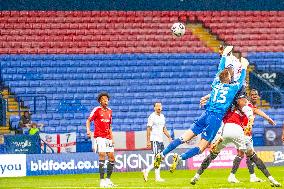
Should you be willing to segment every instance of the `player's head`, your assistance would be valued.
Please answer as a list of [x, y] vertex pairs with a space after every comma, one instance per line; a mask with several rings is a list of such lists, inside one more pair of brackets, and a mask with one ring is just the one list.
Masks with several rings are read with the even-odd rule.
[[99, 103], [100, 103], [102, 107], [107, 107], [108, 105], [108, 104], [110, 97], [107, 92], [102, 92], [98, 95], [97, 99]]
[[37, 125], [34, 121], [31, 125], [32, 128], [36, 128], [37, 126]]
[[219, 75], [219, 79], [221, 83], [227, 83], [227, 84], [231, 82], [231, 76], [230, 72], [227, 68], [223, 70]]
[[250, 94], [249, 92], [250, 97], [250, 101], [254, 104], [256, 104], [257, 101], [260, 97], [257, 90], [255, 89], [251, 89]]
[[162, 110], [162, 103], [160, 102], [155, 102], [154, 105], [154, 109], [157, 114], [160, 114]]
[[227, 68], [226, 66], [226, 68], [229, 72], [231, 76], [231, 80], [235, 79], [233, 78], [234, 76], [234, 69], [233, 65], [230, 64]]
[[24, 116], [27, 116], [25, 117], [29, 116], [29, 111], [24, 111]]

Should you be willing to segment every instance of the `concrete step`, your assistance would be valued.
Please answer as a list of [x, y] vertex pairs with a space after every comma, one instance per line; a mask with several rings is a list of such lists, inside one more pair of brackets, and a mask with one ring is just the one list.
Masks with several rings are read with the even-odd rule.
[[198, 24], [189, 24], [187, 25], [195, 36], [199, 38], [203, 43], [213, 51], [218, 53], [219, 47], [222, 42], [217, 40], [217, 36], [211, 34], [209, 30], [203, 27], [203, 26], [204, 25], [196, 23]]

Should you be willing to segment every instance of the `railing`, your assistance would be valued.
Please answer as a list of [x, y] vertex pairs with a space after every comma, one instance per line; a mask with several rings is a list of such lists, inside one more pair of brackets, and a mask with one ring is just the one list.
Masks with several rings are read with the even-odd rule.
[[6, 124], [6, 102], [2, 97], [1, 95], [0, 98], [0, 108], [1, 106], [0, 111], [0, 115], [1, 117], [0, 122], [0, 126], [5, 126]]
[[[7, 108], [7, 112], [18, 112], [20, 117], [21, 110], [22, 111], [21, 107], [27, 106], [29, 109], [29, 111], [34, 113], [41, 112], [47, 112], [47, 97], [42, 95], [38, 96], [27, 95], [17, 96], [16, 98], [16, 102], [18, 105], [18, 106], [17, 110], [13, 110], [9, 109], [9, 106], [11, 102], [9, 102], [9, 98], [13, 98], [16, 96], [10, 95], [7, 97], [5, 97]], [[30, 104], [26, 103], [28, 102], [32, 102]], [[25, 105], [23, 104], [24, 102], [25, 104]]]

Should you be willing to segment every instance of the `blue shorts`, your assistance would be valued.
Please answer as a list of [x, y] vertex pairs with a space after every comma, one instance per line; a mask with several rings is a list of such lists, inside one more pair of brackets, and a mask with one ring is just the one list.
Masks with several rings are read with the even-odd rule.
[[215, 137], [218, 131], [221, 126], [222, 120], [224, 116], [223, 114], [213, 112], [209, 111], [204, 111], [201, 116], [196, 120], [194, 122], [191, 126], [190, 128], [193, 132], [196, 136], [197, 135], [201, 134], [201, 138], [202, 138], [208, 141], [208, 142], [212, 142], [212, 141]]

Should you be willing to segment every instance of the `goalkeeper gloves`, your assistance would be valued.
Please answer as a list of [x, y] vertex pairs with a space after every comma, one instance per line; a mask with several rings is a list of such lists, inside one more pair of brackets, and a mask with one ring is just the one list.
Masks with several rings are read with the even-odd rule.
[[229, 46], [225, 47], [224, 52], [223, 50], [222, 56], [226, 56], [233, 50], [233, 46]]
[[247, 68], [249, 64], [248, 60], [245, 58], [241, 57], [241, 62], [240, 60], [242, 67], [242, 69], [247, 69]]

